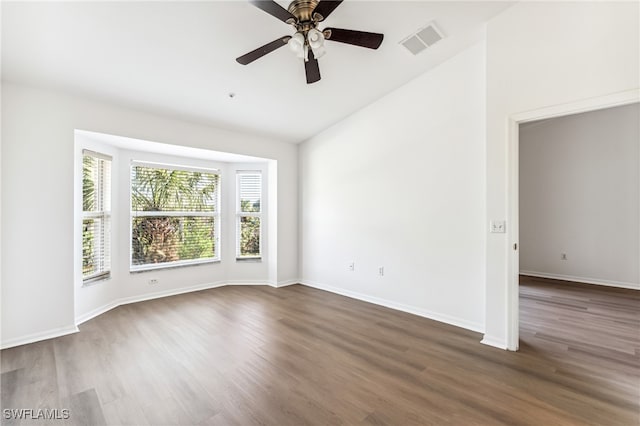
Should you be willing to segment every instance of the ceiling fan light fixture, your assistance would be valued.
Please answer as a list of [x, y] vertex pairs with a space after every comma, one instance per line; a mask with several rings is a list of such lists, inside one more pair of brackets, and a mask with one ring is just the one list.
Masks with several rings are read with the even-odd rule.
[[323, 47], [325, 46], [322, 46], [318, 48], [312, 48], [313, 53], [315, 58], [318, 59], [322, 57], [326, 54], [326, 49]]
[[303, 33], [297, 32], [291, 37], [287, 43], [291, 51], [295, 53], [297, 57], [301, 58], [305, 58], [305, 39]]
[[320, 58], [325, 55], [326, 51], [324, 44], [325, 38], [323, 33], [315, 28], [313, 28], [308, 31], [307, 35], [307, 39], [309, 46], [312, 50], [316, 59]]
[[313, 28], [308, 31], [307, 35], [307, 39], [310, 46], [313, 49], [319, 48], [323, 46], [324, 42], [324, 37], [323, 33], [315, 28]]

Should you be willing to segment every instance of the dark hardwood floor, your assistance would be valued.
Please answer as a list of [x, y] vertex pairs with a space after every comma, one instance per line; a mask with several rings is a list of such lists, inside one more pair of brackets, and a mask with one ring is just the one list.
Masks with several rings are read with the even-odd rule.
[[2, 408], [54, 408], [71, 410], [69, 420], [20, 422], [2, 417], [2, 424], [98, 424], [326, 425], [331, 424], [414, 425], [526, 424], [545, 425], [572, 424], [639, 425], [640, 372], [639, 292], [567, 286], [526, 278], [521, 287], [522, 340], [520, 353], [507, 352], [479, 344], [482, 335], [433, 321], [299, 285], [279, 289], [243, 286], [220, 288], [123, 306], [81, 325], [81, 333], [1, 351]]

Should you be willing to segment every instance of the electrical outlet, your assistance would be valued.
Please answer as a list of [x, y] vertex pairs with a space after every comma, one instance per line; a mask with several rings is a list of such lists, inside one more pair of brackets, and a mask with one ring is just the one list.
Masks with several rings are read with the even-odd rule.
[[353, 272], [354, 270], [355, 272], [355, 262], [350, 262], [348, 265], [348, 270]]
[[491, 221], [490, 222], [490, 232], [493, 233], [505, 233], [506, 231], [506, 222], [504, 221], [497, 221], [493, 220]]
[[380, 276], [384, 276], [384, 267], [379, 267], [378, 270], [378, 275]]
[[148, 284], [151, 285], [155, 285], [159, 283], [158, 279], [154, 279], [156, 278], [153, 279], [149, 279]]
[[567, 260], [567, 256], [566, 253], [561, 253], [561, 260]]

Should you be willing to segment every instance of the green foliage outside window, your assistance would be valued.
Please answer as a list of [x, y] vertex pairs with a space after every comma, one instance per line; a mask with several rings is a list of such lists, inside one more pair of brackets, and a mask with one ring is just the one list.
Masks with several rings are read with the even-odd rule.
[[[251, 216], [242, 216], [240, 219], [240, 256], [260, 256], [260, 218]], [[255, 211], [253, 212], [260, 211], [259, 204], [251, 206], [249, 202], [242, 200], [242, 212]], [[249, 210], [250, 207], [253, 210]]]
[[[215, 216], [197, 216], [197, 212], [215, 212], [218, 183], [218, 176], [214, 174], [181, 170], [172, 170], [139, 166], [134, 166], [132, 173], [132, 208], [134, 212], [158, 212], [157, 216], [133, 216], [132, 221], [132, 265], [141, 265], [210, 258], [216, 257], [215, 236]], [[180, 212], [185, 214], [179, 216], [162, 214], [162, 212]]]
[[100, 154], [91, 154], [83, 151], [82, 164], [82, 269], [83, 280], [93, 279], [99, 276], [105, 277], [109, 274], [110, 266], [110, 202], [111, 198], [110, 185], [111, 160]]
[[[94, 248], [95, 236], [93, 231], [94, 227], [94, 221], [90, 219], [83, 219], [82, 236], [82, 272], [84, 277], [95, 272], [96, 267], [95, 263]], [[83, 211], [93, 211], [95, 207], [95, 183], [93, 179], [93, 170], [97, 161], [94, 157], [87, 156], [83, 156], [83, 170], [82, 183], [83, 205]]]

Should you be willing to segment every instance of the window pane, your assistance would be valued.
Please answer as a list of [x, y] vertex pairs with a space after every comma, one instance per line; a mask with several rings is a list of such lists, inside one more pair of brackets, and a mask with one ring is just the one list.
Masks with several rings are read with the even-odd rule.
[[83, 276], [87, 276], [95, 274], [98, 270], [98, 266], [96, 260], [96, 256], [97, 250], [95, 246], [96, 244], [96, 235], [95, 222], [93, 219], [83, 220], [82, 248], [83, 258], [83, 262], [82, 266]]
[[111, 206], [111, 161], [98, 154], [91, 154], [84, 152], [83, 157], [82, 190], [83, 221], [82, 230], [82, 271], [83, 279], [87, 280], [109, 272], [110, 268], [110, 222], [109, 217]]
[[132, 217], [132, 265], [146, 265], [200, 259], [210, 259], [216, 257], [215, 236], [215, 217], [203, 217], [181, 216], [173, 217], [157, 216], [149, 217]]
[[110, 221], [108, 217], [96, 217], [83, 220], [82, 237], [82, 268], [83, 278], [87, 278], [110, 270], [110, 252], [109, 247], [110, 225]]
[[83, 211], [95, 211], [97, 205], [96, 198], [97, 195], [96, 190], [96, 182], [95, 182], [98, 159], [90, 156], [85, 155], [83, 158]]
[[248, 217], [244, 216], [240, 218], [240, 243], [239, 252], [240, 256], [260, 256], [260, 217]]
[[154, 211], [215, 212], [217, 208], [218, 175], [213, 173], [155, 168], [140, 166], [133, 166], [131, 180], [132, 184], [131, 199], [133, 211]]
[[132, 238], [131, 265], [138, 266], [211, 259], [217, 258], [216, 237], [216, 220], [219, 185], [219, 178], [218, 174], [201, 171], [149, 167], [142, 165], [133, 165], [131, 171]]
[[238, 178], [239, 188], [240, 212], [261, 212], [261, 182], [262, 184], [261, 174], [257, 173], [241, 173]]
[[110, 211], [111, 207], [111, 161], [89, 155], [83, 155], [83, 211], [90, 212]]

